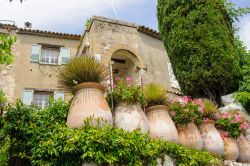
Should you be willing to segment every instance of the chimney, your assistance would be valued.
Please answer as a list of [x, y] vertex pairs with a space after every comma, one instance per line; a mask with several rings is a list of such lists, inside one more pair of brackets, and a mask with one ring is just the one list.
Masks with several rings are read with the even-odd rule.
[[25, 22], [24, 24], [24, 28], [27, 29], [31, 29], [32, 28], [32, 24], [29, 22]]

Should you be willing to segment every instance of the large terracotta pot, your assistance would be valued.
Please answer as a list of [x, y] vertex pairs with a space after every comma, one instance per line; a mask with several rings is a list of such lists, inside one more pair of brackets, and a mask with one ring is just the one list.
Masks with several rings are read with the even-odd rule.
[[204, 123], [200, 125], [200, 130], [203, 142], [203, 149], [211, 153], [221, 156], [224, 154], [224, 144], [223, 140], [220, 135], [220, 134], [216, 128], [215, 127], [213, 123], [208, 123], [204, 122]]
[[239, 151], [239, 156], [238, 161], [244, 163], [250, 163], [250, 145], [246, 138], [242, 135], [243, 136], [240, 136], [237, 140]]
[[224, 145], [224, 159], [227, 160], [236, 161], [238, 159], [239, 155], [239, 151], [237, 143], [234, 139], [229, 137], [230, 138], [225, 137], [224, 139], [223, 137]]
[[184, 146], [188, 148], [201, 150], [203, 147], [203, 143], [202, 138], [200, 132], [197, 127], [194, 123], [190, 123], [187, 127], [182, 127], [178, 126], [179, 138], [179, 143]]
[[178, 143], [178, 133], [176, 128], [172, 120], [169, 115], [167, 106], [161, 105], [157, 105], [159, 106], [151, 106], [147, 108], [146, 109], [146, 115], [148, 119], [149, 124], [149, 128], [150, 134], [152, 138], [161, 138], [168, 141], [172, 141]]
[[142, 133], [145, 133], [149, 131], [149, 126], [148, 121], [143, 110], [142, 109], [139, 103], [135, 104], [131, 104], [126, 102], [120, 102], [115, 109], [115, 122], [114, 122], [116, 127], [122, 128], [128, 131], [132, 131], [136, 129], [140, 128]]
[[89, 118], [91, 119], [90, 123], [94, 125], [96, 124], [96, 120], [99, 119], [103, 119], [102, 123], [105, 123], [111, 125], [113, 124], [112, 115], [111, 111], [107, 102], [104, 96], [104, 92], [105, 88], [100, 84], [96, 83], [82, 83], [77, 85], [73, 88], [74, 92], [74, 96], [72, 101], [67, 119], [67, 125], [71, 128], [82, 128], [84, 124], [84, 120], [88, 119]]

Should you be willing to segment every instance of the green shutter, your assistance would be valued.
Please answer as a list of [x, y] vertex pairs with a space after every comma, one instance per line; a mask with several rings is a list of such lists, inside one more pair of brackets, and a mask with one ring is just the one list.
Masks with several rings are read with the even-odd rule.
[[33, 44], [31, 48], [31, 62], [39, 62], [39, 60], [41, 53], [41, 45], [35, 44]]
[[55, 91], [54, 94], [54, 98], [55, 100], [59, 100], [61, 98], [63, 101], [64, 99], [64, 92], [62, 91]]
[[33, 100], [33, 95], [34, 91], [32, 90], [23, 90], [23, 96], [22, 100], [25, 105], [31, 105]]
[[66, 64], [70, 58], [70, 48], [68, 48], [62, 47], [60, 50], [60, 51], [61, 64]]

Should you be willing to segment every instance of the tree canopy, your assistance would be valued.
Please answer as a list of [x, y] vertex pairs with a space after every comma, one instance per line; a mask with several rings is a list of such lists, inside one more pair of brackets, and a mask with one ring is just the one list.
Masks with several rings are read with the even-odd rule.
[[173, 67], [174, 72], [184, 94], [194, 97], [208, 97], [220, 105], [222, 95], [236, 91], [239, 86], [239, 80], [242, 80], [241, 63], [241, 51], [242, 47], [239, 48], [236, 44], [235, 31], [233, 24], [234, 20], [240, 15], [248, 12], [241, 8], [237, 10], [225, 0], [191, 0], [187, 1], [181, 0], [158, 0], [158, 18], [160, 34], [163, 41]]

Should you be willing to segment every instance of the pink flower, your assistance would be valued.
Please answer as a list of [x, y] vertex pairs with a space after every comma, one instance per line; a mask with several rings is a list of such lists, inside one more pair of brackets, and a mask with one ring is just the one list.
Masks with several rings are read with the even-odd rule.
[[115, 78], [116, 81], [120, 81], [122, 79], [118, 76], [116, 77]]
[[189, 123], [188, 126], [188, 128], [192, 127], [192, 124]]
[[199, 111], [203, 113], [204, 111], [205, 110], [201, 107], [199, 107]]
[[126, 80], [128, 82], [133, 80], [132, 77], [127, 77]]
[[184, 109], [185, 114], [186, 113], [190, 111], [188, 109]]
[[228, 133], [224, 131], [223, 130], [220, 134], [222, 138], [223, 139], [227, 137], [228, 137]]
[[113, 89], [117, 86], [114, 84], [112, 84], [111, 87]]
[[229, 117], [228, 113], [222, 113], [221, 117], [224, 118], [228, 118]]
[[182, 101], [187, 103], [190, 99], [190, 97], [186, 96], [185, 95], [182, 99]]
[[239, 113], [240, 114], [235, 115], [235, 118], [237, 122], [241, 122], [243, 115]]
[[245, 130], [250, 126], [245, 122], [244, 123], [240, 125], [240, 129]]

